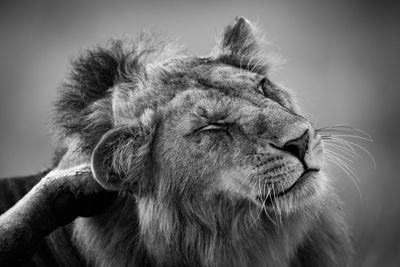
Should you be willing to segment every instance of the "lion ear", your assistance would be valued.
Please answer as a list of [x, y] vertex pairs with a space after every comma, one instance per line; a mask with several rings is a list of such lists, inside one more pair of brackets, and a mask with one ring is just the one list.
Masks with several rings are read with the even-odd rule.
[[219, 55], [231, 55], [246, 59], [246, 57], [250, 58], [256, 53], [257, 53], [260, 47], [259, 44], [262, 38], [258, 36], [256, 27], [251, 24], [248, 20], [242, 17], [237, 17], [232, 24], [226, 27], [222, 35], [222, 39], [219, 45]]
[[155, 127], [155, 125], [148, 120], [133, 123], [129, 125], [121, 126], [106, 133], [102, 138], [95, 148], [92, 154], [91, 165], [92, 171], [95, 178], [105, 189], [116, 191], [129, 191], [134, 193], [145, 189], [141, 187], [148, 186], [149, 181], [150, 159], [150, 148]]

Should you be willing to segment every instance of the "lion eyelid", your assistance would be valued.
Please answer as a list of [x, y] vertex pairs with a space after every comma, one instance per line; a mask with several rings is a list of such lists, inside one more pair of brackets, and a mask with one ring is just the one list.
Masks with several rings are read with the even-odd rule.
[[223, 130], [223, 126], [224, 126], [223, 124], [219, 124], [215, 123], [217, 124], [209, 124], [201, 128], [200, 130], [205, 130], [203, 131], [210, 130]]
[[227, 128], [227, 126], [231, 125], [230, 123], [226, 123], [222, 121], [219, 121], [215, 122], [210, 122], [207, 124], [196, 128], [191, 132], [194, 133], [195, 133], [203, 131], [214, 131], [212, 130], [219, 131], [223, 131], [228, 132], [226, 128]]

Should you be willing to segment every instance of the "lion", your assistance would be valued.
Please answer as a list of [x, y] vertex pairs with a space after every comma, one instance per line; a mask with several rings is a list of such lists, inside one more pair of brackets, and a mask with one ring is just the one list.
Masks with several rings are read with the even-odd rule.
[[94, 48], [74, 61], [69, 81], [62, 86], [59, 98], [54, 108], [53, 131], [58, 144], [55, 170], [67, 170], [76, 166], [89, 166], [94, 179], [108, 192], [118, 193], [114, 201], [99, 215], [78, 218], [48, 235], [45, 242], [58, 259], [74, 258], [72, 266], [84, 265], [93, 266], [350, 266], [352, 250], [349, 228], [343, 216], [340, 199], [330, 184], [330, 179], [325, 172], [325, 155], [323, 138], [302, 113], [290, 93], [269, 79], [269, 65], [262, 53], [262, 41], [255, 26], [240, 16], [224, 30], [222, 37], [211, 55], [203, 57], [192, 56], [181, 46], [170, 40], [160, 40], [154, 35], [144, 33], [132, 44], [119, 40], [112, 41], [107, 48]]

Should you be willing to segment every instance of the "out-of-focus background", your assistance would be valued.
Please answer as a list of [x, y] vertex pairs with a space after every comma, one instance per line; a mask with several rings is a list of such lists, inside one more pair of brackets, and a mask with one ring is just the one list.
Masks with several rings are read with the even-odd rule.
[[207, 55], [215, 43], [215, 36], [237, 16], [243, 16], [257, 23], [271, 43], [271, 53], [283, 56], [285, 64], [273, 68], [272, 77], [295, 92], [306, 113], [319, 126], [346, 123], [367, 131], [374, 139], [373, 143], [358, 141], [375, 156], [377, 165], [376, 171], [366, 155], [352, 163], [357, 171], [361, 196], [353, 182], [337, 167], [330, 167], [330, 172], [334, 174], [336, 187], [346, 203], [346, 212], [354, 231], [357, 254], [356, 266], [400, 266], [400, 159], [399, 155], [400, 143], [400, 91], [398, 87], [400, 76], [400, 6], [398, 1], [295, 1], [154, 1], [150, 0], [125, 2], [111, 1], [14, 1], [1, 1], [0, 13], [0, 176], [14, 176], [34, 173], [49, 165], [51, 154], [51, 140], [48, 130], [48, 114], [56, 95], [56, 89], [65, 78], [71, 58], [86, 48], [105, 41], [109, 38], [125, 34], [133, 38], [143, 27], [167, 34], [178, 36], [195, 55]]

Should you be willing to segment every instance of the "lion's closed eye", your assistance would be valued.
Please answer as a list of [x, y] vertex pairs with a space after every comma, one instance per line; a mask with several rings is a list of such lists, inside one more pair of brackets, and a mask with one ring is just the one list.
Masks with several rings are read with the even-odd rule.
[[192, 133], [192, 134], [207, 133], [213, 134], [217, 134], [221, 133], [226, 135], [231, 139], [233, 138], [229, 128], [232, 125], [227, 123], [221, 122], [215, 122], [213, 123], [208, 124], [195, 128]]
[[197, 128], [196, 130], [195, 128], [195, 132], [204, 131], [224, 131], [226, 130], [226, 126], [224, 124], [214, 123], [216, 124], [211, 124]]

